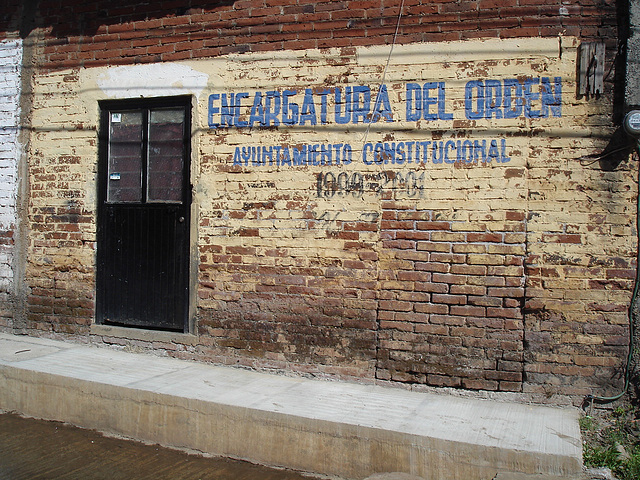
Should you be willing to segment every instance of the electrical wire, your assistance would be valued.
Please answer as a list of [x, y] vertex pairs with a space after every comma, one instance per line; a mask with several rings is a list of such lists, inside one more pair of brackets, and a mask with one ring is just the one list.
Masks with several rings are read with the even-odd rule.
[[[400, 4], [395, 30], [390, 49], [383, 72], [380, 83], [379, 90], [385, 84], [387, 72], [390, 62], [399, 31], [402, 15], [404, 4], [404, 0], [402, 0]], [[371, 126], [371, 122], [369, 122], [365, 131], [362, 142], [363, 146], [365, 145]], [[374, 108], [374, 112], [376, 112], [379, 106], [377, 102], [381, 101], [379, 93]], [[364, 152], [364, 146], [363, 149]]]
[[[621, 392], [617, 395], [608, 397], [588, 395], [585, 399], [585, 402], [591, 404], [595, 403], [602, 404], [610, 403], [620, 399], [627, 393], [630, 385], [631, 371], [634, 349], [635, 328], [634, 321], [634, 306], [636, 302], [640, 288], [640, 165], [638, 171], [638, 197], [636, 203], [636, 225], [637, 245], [636, 268], [636, 274], [634, 288], [628, 309], [629, 327], [629, 336], [630, 334], [629, 348], [625, 370], [625, 379], [624, 386]], [[636, 148], [640, 162], [640, 138], [636, 142]]]
[[[595, 155], [587, 155], [577, 158], [580, 162], [581, 166], [590, 166], [614, 154], [629, 150], [629, 147], [625, 145], [626, 146], [612, 150], [608, 152]], [[584, 161], [589, 160], [589, 163]]]

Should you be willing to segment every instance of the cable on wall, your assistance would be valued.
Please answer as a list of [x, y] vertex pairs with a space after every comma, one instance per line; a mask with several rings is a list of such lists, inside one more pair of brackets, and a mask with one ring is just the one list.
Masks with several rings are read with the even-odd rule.
[[[404, 0], [402, 0], [400, 4], [394, 35], [392, 41], [387, 59], [385, 65], [379, 87], [378, 92], [384, 83], [385, 85], [387, 72], [393, 52], [399, 31], [399, 27], [401, 21], [404, 4]], [[361, 152], [361, 156], [364, 151], [364, 146], [366, 142], [371, 126], [371, 122], [369, 122], [365, 131], [362, 142], [363, 146]], [[374, 108], [374, 113], [378, 105], [378, 101], [380, 101], [380, 97], [378, 94]]]

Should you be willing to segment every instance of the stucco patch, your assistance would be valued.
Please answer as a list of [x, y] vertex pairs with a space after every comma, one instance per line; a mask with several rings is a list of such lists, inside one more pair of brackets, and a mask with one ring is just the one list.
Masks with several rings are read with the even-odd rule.
[[206, 86], [208, 81], [208, 75], [181, 64], [154, 64], [151, 65], [125, 66], [110, 68], [104, 73], [100, 74], [97, 80], [98, 87], [110, 98], [126, 98], [193, 94], [198, 96]]

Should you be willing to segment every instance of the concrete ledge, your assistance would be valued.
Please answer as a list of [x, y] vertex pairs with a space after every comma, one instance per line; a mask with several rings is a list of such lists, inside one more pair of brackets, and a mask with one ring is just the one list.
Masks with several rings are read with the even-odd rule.
[[188, 345], [193, 345], [197, 344], [198, 336], [188, 333], [164, 332], [165, 331], [146, 330], [116, 326], [92, 324], [90, 331], [91, 335], [106, 337], [121, 338], [129, 340], [136, 340], [148, 342], [157, 342], [178, 343]]
[[581, 444], [576, 411], [421, 393], [383, 387], [285, 377], [86, 346], [0, 334], [0, 408], [37, 417], [60, 421], [169, 446], [193, 449], [212, 454], [246, 459], [258, 463], [350, 479], [362, 479], [378, 473], [399, 472], [425, 479], [491, 480], [499, 473], [541, 474], [568, 477], [581, 472]]

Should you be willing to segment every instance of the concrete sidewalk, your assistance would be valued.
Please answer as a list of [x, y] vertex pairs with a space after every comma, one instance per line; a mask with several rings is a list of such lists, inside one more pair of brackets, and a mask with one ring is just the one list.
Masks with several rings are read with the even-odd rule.
[[570, 478], [581, 474], [581, 445], [577, 411], [417, 392], [377, 386], [286, 377], [146, 355], [37, 338], [0, 334], [0, 409], [57, 421], [172, 447], [192, 449], [216, 455], [245, 459], [261, 464], [350, 479], [363, 479], [376, 473], [403, 472], [429, 480], [481, 480], [522, 478], [520, 474], [536, 475], [531, 478]]

